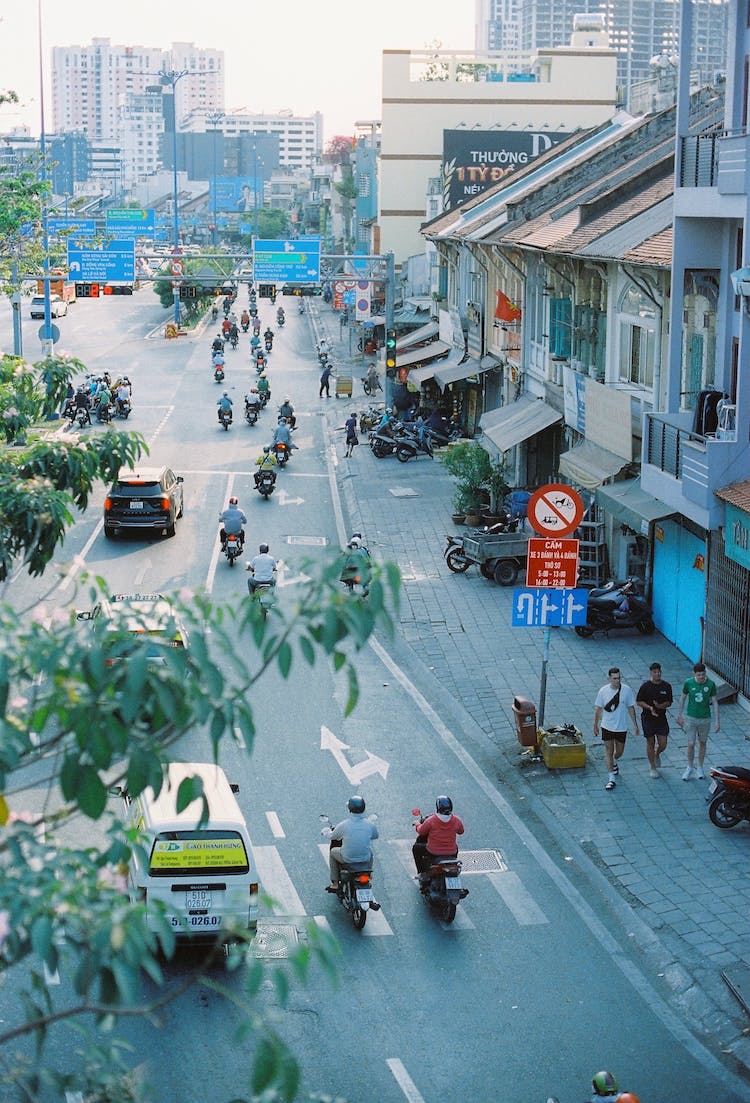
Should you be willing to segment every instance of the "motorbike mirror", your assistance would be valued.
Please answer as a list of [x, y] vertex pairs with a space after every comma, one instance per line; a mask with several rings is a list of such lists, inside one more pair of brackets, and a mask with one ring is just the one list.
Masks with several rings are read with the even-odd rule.
[[412, 815], [415, 816], [421, 815], [421, 812], [419, 808], [413, 808], [412, 811]]

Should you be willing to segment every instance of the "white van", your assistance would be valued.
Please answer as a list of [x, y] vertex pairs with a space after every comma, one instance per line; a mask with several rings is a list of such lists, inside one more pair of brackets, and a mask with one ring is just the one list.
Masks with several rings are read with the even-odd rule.
[[[231, 940], [230, 928], [256, 933], [258, 910], [258, 883], [247, 826], [235, 795], [238, 787], [230, 785], [223, 770], [212, 763], [170, 763], [164, 786], [157, 797], [150, 788], [134, 799], [124, 793], [128, 825], [140, 830], [142, 851], [134, 850], [128, 874], [128, 889], [132, 900], [146, 902], [149, 929], [158, 930], [162, 912], [180, 942], [196, 943]], [[191, 777], [201, 778], [209, 816], [202, 822], [203, 800], [195, 800], [179, 813], [175, 810], [180, 782]]]

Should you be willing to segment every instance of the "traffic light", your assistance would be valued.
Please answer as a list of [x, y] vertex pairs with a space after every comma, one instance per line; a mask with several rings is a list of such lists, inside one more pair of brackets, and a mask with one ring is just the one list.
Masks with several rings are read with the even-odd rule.
[[397, 335], [395, 329], [388, 329], [386, 334], [385, 353], [385, 361], [386, 371], [391, 371], [395, 372], [396, 366], [396, 351]]

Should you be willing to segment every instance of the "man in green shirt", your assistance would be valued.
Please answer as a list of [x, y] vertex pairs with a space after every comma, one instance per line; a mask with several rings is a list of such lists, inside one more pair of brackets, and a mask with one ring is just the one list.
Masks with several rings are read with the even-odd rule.
[[707, 675], [705, 664], [698, 662], [693, 665], [693, 676], [684, 682], [678, 709], [677, 724], [684, 729], [687, 739], [687, 767], [683, 775], [683, 780], [688, 781], [697, 775], [694, 769], [694, 750], [696, 735], [699, 742], [697, 776], [700, 780], [705, 778], [703, 767], [712, 714], [715, 734], [720, 730], [717, 691], [716, 685]]

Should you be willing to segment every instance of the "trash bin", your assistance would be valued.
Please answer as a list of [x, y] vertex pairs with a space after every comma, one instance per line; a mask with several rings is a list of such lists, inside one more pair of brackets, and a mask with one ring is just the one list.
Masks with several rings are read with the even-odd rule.
[[514, 717], [516, 733], [519, 743], [526, 747], [532, 747], [537, 745], [537, 712], [535, 704], [525, 697], [516, 696], [513, 700], [512, 712]]

